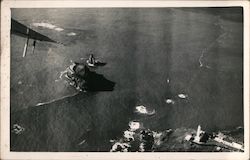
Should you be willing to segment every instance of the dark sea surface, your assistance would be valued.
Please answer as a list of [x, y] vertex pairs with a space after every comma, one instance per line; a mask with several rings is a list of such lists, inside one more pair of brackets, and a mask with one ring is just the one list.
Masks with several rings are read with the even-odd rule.
[[[157, 8], [127, 8], [107, 9], [11, 9], [12, 18], [53, 39], [65, 45], [38, 41], [33, 55], [31, 50], [33, 41], [31, 39], [26, 57], [21, 56], [26, 39], [16, 35], [11, 35], [11, 89], [11, 129], [13, 124], [17, 124], [26, 129], [20, 134], [11, 133], [11, 151], [109, 151], [111, 147], [109, 140], [119, 138], [128, 127], [128, 123], [133, 120], [141, 122], [145, 128], [158, 131], [162, 131], [170, 128], [174, 129], [182, 127], [195, 129], [199, 123], [205, 131], [229, 130], [239, 126], [243, 126], [243, 25], [242, 8]], [[108, 79], [116, 83], [114, 91], [98, 92], [84, 92], [73, 96], [77, 91], [62, 80], [56, 81], [61, 73], [72, 61], [83, 62], [80, 58], [87, 59], [90, 53], [94, 54], [97, 58], [108, 64], [94, 70]], [[156, 113], [152, 116], [138, 115], [135, 111], [136, 105], [143, 105], [151, 110], [155, 109]], [[59, 31], [42, 27], [36, 27], [32, 24], [42, 22], [52, 24], [65, 30]], [[39, 106], [35, 104], [56, 100], [55, 102]], [[183, 99], [179, 98], [177, 94], [186, 94], [187, 98]], [[172, 99], [175, 104], [167, 104], [165, 99]], [[72, 32], [77, 35], [66, 35]]]

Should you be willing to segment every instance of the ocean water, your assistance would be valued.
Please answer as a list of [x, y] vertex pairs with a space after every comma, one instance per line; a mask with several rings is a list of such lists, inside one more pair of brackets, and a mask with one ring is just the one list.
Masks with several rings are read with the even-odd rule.
[[[14, 19], [51, 38], [63, 44], [44, 42], [38, 42], [33, 55], [31, 50], [33, 41], [30, 41], [26, 57], [22, 58], [22, 52], [26, 39], [17, 35], [11, 34], [11, 71], [10, 75], [11, 93], [11, 129], [15, 123], [26, 129], [20, 134], [11, 133], [11, 151], [108, 151], [112, 148], [109, 140], [119, 138], [128, 127], [129, 121], [139, 121], [144, 128], [161, 131], [171, 128], [195, 128], [200, 124], [205, 131], [229, 130], [239, 126], [243, 126], [243, 33], [242, 8], [235, 8], [144, 8], [68, 9], [12, 9], [11, 15]], [[80, 93], [76, 95], [76, 90], [62, 80], [57, 80], [61, 73], [72, 61], [83, 62], [91, 53], [108, 64], [94, 70], [98, 73], [116, 83], [114, 91]], [[148, 110], [155, 110], [155, 115], [147, 115], [137, 114], [135, 106], [144, 105]], [[51, 101], [54, 103], [37, 106], [35, 104]], [[167, 98], [172, 103], [166, 103]]]

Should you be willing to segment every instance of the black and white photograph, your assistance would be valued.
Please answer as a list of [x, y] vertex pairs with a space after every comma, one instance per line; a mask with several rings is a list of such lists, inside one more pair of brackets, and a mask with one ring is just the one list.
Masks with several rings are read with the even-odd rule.
[[245, 129], [246, 125], [244, 121], [244, 55], [244, 7], [240, 6], [186, 7], [96, 7], [46, 8], [42, 7], [26, 8], [10, 8], [10, 31], [9, 112], [9, 152], [15, 152], [153, 152], [193, 152], [198, 153], [202, 152], [245, 153]]

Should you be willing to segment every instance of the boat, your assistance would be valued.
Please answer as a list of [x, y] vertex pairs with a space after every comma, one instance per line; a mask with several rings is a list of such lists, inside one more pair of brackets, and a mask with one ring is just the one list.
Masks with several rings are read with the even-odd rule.
[[101, 62], [101, 61], [95, 59], [93, 55], [94, 54], [90, 54], [89, 58], [86, 62], [89, 67], [94, 67], [103, 66], [107, 64], [105, 62]]

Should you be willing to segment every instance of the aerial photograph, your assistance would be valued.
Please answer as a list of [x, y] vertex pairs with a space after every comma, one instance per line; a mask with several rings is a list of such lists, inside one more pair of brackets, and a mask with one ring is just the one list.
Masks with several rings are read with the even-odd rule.
[[149, 7], [119, 8], [115, 7], [103, 8], [80, 8], [11, 8], [10, 51], [10, 151], [17, 152], [244, 152], [243, 57], [243, 7]]

